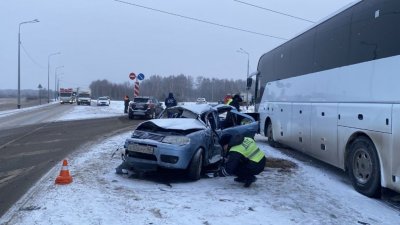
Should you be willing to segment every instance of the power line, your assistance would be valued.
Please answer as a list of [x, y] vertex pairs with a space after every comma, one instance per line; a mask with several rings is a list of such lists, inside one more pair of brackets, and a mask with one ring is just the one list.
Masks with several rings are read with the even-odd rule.
[[282, 37], [270, 35], [262, 33], [252, 31], [240, 28], [230, 26], [217, 23], [191, 17], [178, 14], [161, 10], [133, 3], [127, 2], [120, 0], [114, 0], [114, 1], [130, 5], [142, 8], [149, 10], [154, 11], [161, 13], [186, 19], [204, 23], [212, 25], [230, 29], [244, 32], [272, 38], [283, 40], [289, 40], [287, 39]]
[[37, 62], [37, 61], [33, 59], [27, 51], [22, 43], [19, 45], [21, 45], [23, 50], [30, 60], [35, 64], [42, 69], [45, 69], [45, 67], [38, 63]]
[[275, 13], [286, 16], [300, 20], [305, 21], [311, 23], [316, 23], [313, 21], [309, 20], [295, 16], [288, 14], [277, 11], [263, 7], [249, 3], [238, 0], [232, 0], [249, 6], [250, 6], [261, 9]]

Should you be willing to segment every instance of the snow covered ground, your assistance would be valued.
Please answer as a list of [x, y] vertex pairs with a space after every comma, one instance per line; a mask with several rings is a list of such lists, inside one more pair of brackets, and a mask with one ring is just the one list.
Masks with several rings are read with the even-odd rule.
[[[267, 166], [262, 174], [258, 175], [258, 180], [249, 188], [243, 188], [242, 184], [234, 182], [232, 177], [203, 178], [195, 182], [187, 181], [180, 173], [163, 172], [141, 177], [115, 174], [115, 169], [121, 162], [119, 151], [113, 157], [113, 153], [131, 133], [128, 132], [108, 139], [87, 144], [68, 157], [69, 170], [73, 178], [73, 183], [66, 185], [55, 185], [54, 182], [59, 173], [61, 165], [52, 169], [16, 204], [0, 220], [0, 224], [155, 224], [200, 224], [204, 225], [231, 224], [375, 224], [400, 224], [400, 212], [375, 199], [368, 198], [358, 193], [338, 175], [328, 169], [318, 168], [290, 157], [267, 145], [264, 137], [256, 135], [256, 141], [269, 158], [275, 158], [293, 162], [298, 166], [290, 169], [275, 168]], [[110, 107], [76, 107], [70, 115], [63, 116], [60, 120], [86, 118], [89, 114], [97, 117], [121, 115], [123, 102], [112, 102]]]

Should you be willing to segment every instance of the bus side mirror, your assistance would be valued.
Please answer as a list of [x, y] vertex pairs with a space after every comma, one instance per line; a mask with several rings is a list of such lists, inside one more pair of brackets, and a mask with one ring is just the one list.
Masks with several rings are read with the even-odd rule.
[[252, 78], [247, 78], [247, 90], [249, 90], [252, 85]]

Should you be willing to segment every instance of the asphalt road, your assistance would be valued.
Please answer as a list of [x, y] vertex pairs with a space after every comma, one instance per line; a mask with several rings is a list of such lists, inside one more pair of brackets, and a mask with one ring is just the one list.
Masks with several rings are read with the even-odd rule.
[[25, 109], [20, 112], [7, 115], [8, 112], [0, 112], [0, 116], [5, 115], [4, 117], [0, 117], [0, 130], [33, 124], [37, 124], [45, 122], [54, 121], [54, 118], [59, 118], [60, 115], [67, 113], [73, 109], [73, 105], [48, 104], [50, 105], [45, 105], [40, 108], [36, 109]]
[[[28, 119], [23, 120], [20, 113], [18, 116], [10, 116], [9, 119], [0, 118], [0, 139], [0, 217], [21, 197], [25, 194], [28, 189], [46, 173], [57, 164], [60, 164], [62, 159], [79, 148], [79, 146], [129, 130], [133, 130], [140, 121], [138, 120], [128, 120], [126, 116], [107, 118], [73, 121], [51, 122], [44, 122], [59, 109], [67, 109], [58, 105], [54, 107], [47, 108], [40, 112], [36, 112], [31, 116], [32, 112], [28, 115]], [[3, 123], [9, 127], [16, 123], [20, 123], [18, 127], [10, 128], [6, 128]], [[35, 121], [43, 121], [40, 123], [32, 124], [33, 119], [38, 119]], [[30, 119], [29, 125], [22, 125]], [[40, 117], [39, 119], [31, 117]]]

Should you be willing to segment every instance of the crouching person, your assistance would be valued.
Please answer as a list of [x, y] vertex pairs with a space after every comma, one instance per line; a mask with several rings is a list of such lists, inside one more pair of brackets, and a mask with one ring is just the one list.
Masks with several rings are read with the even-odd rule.
[[252, 183], [256, 181], [255, 175], [259, 174], [263, 171], [265, 166], [266, 160], [264, 152], [259, 149], [255, 142], [252, 138], [245, 137], [236, 131], [232, 131], [229, 133], [223, 134], [220, 138], [220, 143], [224, 150], [226, 157], [224, 160], [224, 164], [218, 172], [218, 176], [225, 176], [234, 175], [238, 177], [233, 180], [235, 181], [244, 183], [244, 187], [249, 187]]

